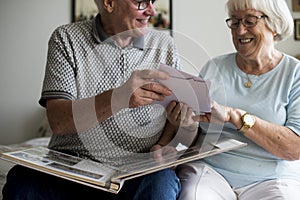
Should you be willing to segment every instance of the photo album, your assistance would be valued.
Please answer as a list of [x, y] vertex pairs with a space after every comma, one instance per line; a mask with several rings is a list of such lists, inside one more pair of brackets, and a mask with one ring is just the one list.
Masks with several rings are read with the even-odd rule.
[[45, 147], [36, 147], [20, 150], [8, 152], [4, 152], [0, 154], [0, 158], [5, 160], [37, 170], [46, 173], [66, 179], [88, 186], [114, 193], [118, 193], [123, 185], [124, 181], [151, 173], [167, 168], [169, 168], [191, 161], [203, 158], [245, 146], [245, 143], [232, 139], [226, 139], [228, 140], [220, 141], [216, 145], [209, 144], [212, 148], [206, 151], [201, 151], [201, 145], [196, 144], [192, 147], [186, 149], [173, 152], [163, 156], [163, 159], [158, 161], [149, 154], [139, 161], [134, 161], [133, 163], [129, 163], [119, 168], [113, 166], [109, 166], [98, 162], [73, 156], [56, 151], [51, 150]]

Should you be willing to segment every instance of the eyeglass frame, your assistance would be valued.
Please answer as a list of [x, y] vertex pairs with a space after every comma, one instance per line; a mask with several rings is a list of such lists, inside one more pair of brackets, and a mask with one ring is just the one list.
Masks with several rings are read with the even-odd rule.
[[[139, 10], [143, 10], [147, 9], [148, 5], [149, 7], [150, 1], [153, 5], [154, 4], [156, 0], [143, 0], [137, 1], [139, 0], [132, 0], [137, 3], [137, 9]], [[143, 5], [141, 9], [141, 6], [143, 2], [144, 3], [144, 7]]]
[[[225, 20], [226, 24], [227, 24], [228, 28], [232, 29], [236, 29], [240, 26], [240, 22], [242, 22], [242, 23], [245, 27], [250, 28], [255, 27], [257, 25], [258, 19], [264, 19], [269, 17], [266, 15], [254, 16], [256, 15], [249, 15], [245, 17], [240, 19], [234, 18], [229, 18]], [[245, 20], [250, 17], [255, 18], [256, 18], [256, 20], [254, 24], [253, 25], [249, 25], [245, 24]], [[236, 27], [232, 27], [232, 22], [230, 27], [229, 25], [228, 22], [233, 20], [231, 19], [236, 19], [238, 24], [237, 25]]]

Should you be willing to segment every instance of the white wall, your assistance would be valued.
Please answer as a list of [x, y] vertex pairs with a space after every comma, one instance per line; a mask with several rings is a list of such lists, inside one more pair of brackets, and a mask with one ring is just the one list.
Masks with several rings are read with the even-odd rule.
[[41, 120], [43, 110], [37, 103], [40, 95], [45, 66], [48, 40], [51, 33], [54, 28], [59, 25], [70, 21], [70, 1], [66, 0], [1, 0], [0, 5], [0, 67], [1, 71], [0, 76], [0, 144], [5, 144], [23, 141], [33, 136], [37, 131], [38, 125]]
[[[288, 54], [295, 56], [300, 54], [300, 41], [298, 41], [294, 40], [294, 36], [293, 36], [288, 39], [282, 42], [277, 44], [277, 48], [282, 51]], [[296, 19], [300, 19], [300, 12], [292, 12], [293, 18]], [[292, 9], [292, 0], [287, 0], [288, 5], [290, 9], [291, 11]]]
[[[225, 0], [219, 0], [205, 1], [205, 2], [197, 0], [173, 0], [173, 27], [176, 32], [174, 36], [179, 49], [179, 53], [184, 55], [183, 57], [193, 64], [193, 69], [191, 69], [190, 65], [184, 65], [186, 71], [193, 73], [198, 74], [200, 66], [202, 66], [206, 59], [217, 55], [232, 51], [233, 47], [231, 42], [230, 33], [224, 21], [226, 17], [224, 8]], [[199, 51], [207, 55], [199, 56]]]
[[[1, 71], [0, 76], [0, 144], [8, 144], [23, 141], [34, 136], [37, 130], [39, 123], [42, 119], [44, 111], [37, 103], [40, 96], [46, 58], [48, 40], [53, 29], [59, 25], [70, 22], [71, 14], [71, 0], [1, 0], [0, 5], [0, 67]], [[226, 15], [224, 9], [225, 0], [215, 0], [207, 1], [191, 0], [173, 0], [173, 26], [176, 31], [175, 38], [181, 55], [187, 62], [191, 62], [195, 68], [187, 68], [186, 70], [192, 72], [197, 73], [198, 68], [206, 58], [233, 51], [230, 33], [224, 22]], [[292, 38], [277, 46], [282, 50], [292, 55], [300, 53], [299, 41], [295, 42]], [[300, 18], [300, 12], [294, 13], [294, 17]]]

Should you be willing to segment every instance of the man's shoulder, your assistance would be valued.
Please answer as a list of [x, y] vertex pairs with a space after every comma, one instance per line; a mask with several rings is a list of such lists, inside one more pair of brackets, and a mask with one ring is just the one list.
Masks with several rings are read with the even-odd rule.
[[172, 38], [170, 34], [171, 33], [164, 31], [158, 30], [149, 28], [147, 33], [145, 37], [146, 40], [145, 41], [152, 44], [160, 45], [173, 44], [174, 42], [173, 36]]
[[91, 32], [92, 28], [92, 21], [90, 20], [86, 21], [83, 21], [75, 22], [58, 26], [54, 31], [54, 33], [58, 33], [62, 34], [71, 33], [75, 35], [80, 34], [85, 34], [87, 32]]
[[162, 30], [155, 29], [151, 28], [148, 28], [147, 33], [148, 37], [154, 37], [165, 38], [169, 38], [173, 39], [172, 38], [170, 34], [171, 32], [167, 30], [166, 31]]

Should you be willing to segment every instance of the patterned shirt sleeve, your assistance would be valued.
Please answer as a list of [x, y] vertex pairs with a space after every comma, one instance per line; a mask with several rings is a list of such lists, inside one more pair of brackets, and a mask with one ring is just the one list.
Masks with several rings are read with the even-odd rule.
[[46, 99], [53, 98], [71, 99], [75, 99], [77, 95], [76, 84], [75, 78], [76, 74], [75, 69], [73, 57], [72, 46], [68, 40], [68, 35], [64, 28], [60, 27], [61, 28], [56, 29], [52, 35], [49, 41], [48, 46], [49, 46], [47, 60], [46, 69], [43, 87], [42, 93], [42, 97], [39, 103], [44, 107]]

